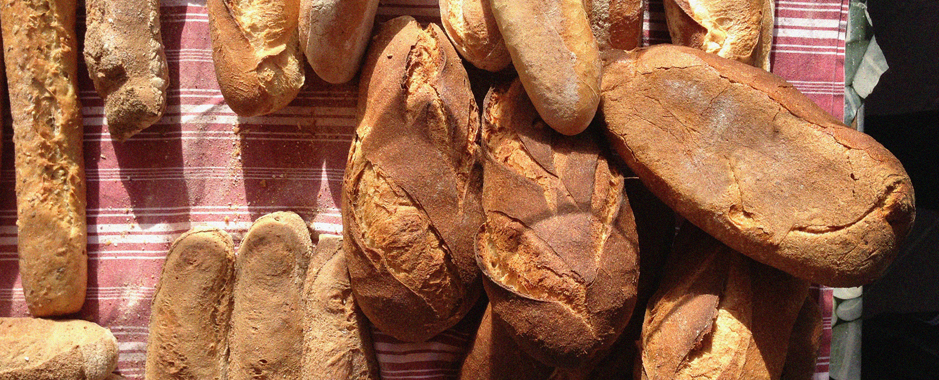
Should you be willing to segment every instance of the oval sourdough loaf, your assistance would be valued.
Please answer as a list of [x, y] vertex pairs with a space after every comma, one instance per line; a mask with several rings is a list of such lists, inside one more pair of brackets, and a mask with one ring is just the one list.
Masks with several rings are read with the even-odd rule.
[[638, 267], [636, 225], [624, 189], [624, 178], [607, 160], [596, 128], [572, 137], [562, 135], [547, 127], [535, 110], [518, 80], [510, 85], [492, 89], [487, 96], [484, 111], [483, 144], [485, 152], [483, 198], [486, 220], [477, 237], [477, 259], [485, 277], [484, 285], [492, 306], [494, 319], [505, 322], [508, 332], [529, 355], [550, 366], [573, 367], [585, 364], [599, 351], [613, 344], [627, 322], [635, 302]]
[[610, 49], [629, 50], [639, 47], [642, 41], [643, 19], [645, 0], [584, 0], [584, 5], [589, 17], [591, 28], [595, 37], [600, 51], [605, 51]]
[[301, 0], [300, 7], [299, 38], [305, 56], [316, 74], [327, 82], [337, 84], [351, 81], [359, 69], [371, 35], [379, 0]]
[[892, 260], [914, 217], [913, 186], [899, 161], [877, 141], [840, 123], [782, 79], [762, 70], [694, 49], [670, 45], [661, 45], [620, 55], [605, 66], [602, 109], [612, 145], [631, 168], [654, 193], [679, 214], [739, 252], [801, 278], [832, 286], [857, 286], [877, 278]]
[[276, 212], [259, 218], [251, 227], [241, 242], [235, 264], [236, 277], [233, 292], [233, 305], [229, 341], [228, 380], [266, 379], [300, 379], [303, 339], [301, 294], [312, 251], [312, 241], [306, 224], [297, 214], [290, 212]]
[[481, 173], [477, 158], [479, 122], [478, 111], [462, 61], [441, 30], [436, 24], [423, 28], [411, 17], [403, 16], [384, 23], [372, 43], [361, 75], [358, 124], [346, 167], [342, 204], [344, 243], [355, 300], [370, 321], [383, 332], [405, 341], [423, 341], [456, 324], [473, 306], [481, 292], [479, 271], [473, 256], [473, 236], [483, 221], [480, 199]]
[[497, 321], [493, 320], [491, 305], [487, 305], [483, 318], [460, 369], [459, 380], [547, 380], [555, 369], [532, 358], [519, 348], [503, 326], [497, 325]]
[[511, 57], [493, 16], [489, 0], [440, 0], [439, 5], [442, 25], [457, 51], [468, 61], [478, 68], [494, 72], [504, 69], [511, 63]]
[[808, 282], [752, 260], [735, 252], [688, 222], [680, 230], [661, 286], [647, 306], [641, 340], [641, 367], [637, 368], [637, 378], [653, 380], [732, 379], [778, 379], [784, 364], [793, 327], [808, 293]]
[[0, 318], [0, 380], [103, 380], [116, 368], [118, 356], [118, 347], [116, 339], [109, 330], [91, 322], [80, 320], [56, 321], [32, 318]]
[[146, 380], [226, 380], [229, 326], [231, 315], [235, 257], [232, 239], [226, 232], [217, 229], [200, 227], [193, 229], [179, 237], [169, 249], [154, 296], [151, 311], [147, 349]]
[[15, 155], [17, 214], [17, 242], [20, 272], [27, 305], [33, 316], [52, 316], [78, 312], [84, 303], [87, 285], [87, 263], [86, 192], [82, 138], [83, 129], [77, 84], [77, 54], [75, 29], [76, 5], [74, 0], [38, 0], [34, 1], [4, 1], [0, 7], [0, 18], [13, 126], [13, 139]]
[[492, 12], [523, 84], [539, 114], [550, 127], [565, 135], [575, 135], [585, 130], [594, 118], [598, 106], [601, 65], [598, 48], [582, 0], [488, 0], [491, 5]]
[[218, 83], [227, 105], [238, 115], [246, 117], [267, 114], [283, 108], [295, 98], [305, 79], [298, 30], [300, 0], [206, 0], [213, 50], [213, 59]]
[[762, 68], [768, 72], [770, 68], [769, 55], [772, 43], [774, 22], [774, 0], [664, 0], [666, 20], [671, 38], [674, 44], [692, 47], [727, 58]]
[[341, 236], [320, 235], [316, 248], [308, 269], [302, 297], [304, 341], [302, 363], [303, 368], [301, 380], [333, 379], [379, 380], [379, 370], [372, 344], [369, 324], [354, 301]]

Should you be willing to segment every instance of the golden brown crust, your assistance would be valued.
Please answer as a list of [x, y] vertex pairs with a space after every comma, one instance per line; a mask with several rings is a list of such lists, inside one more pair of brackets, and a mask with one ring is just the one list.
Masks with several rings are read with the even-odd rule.
[[511, 62], [511, 57], [496, 23], [488, 0], [440, 0], [439, 3], [442, 25], [457, 51], [468, 61], [475, 66], [488, 71], [497, 72], [507, 67]]
[[47, 380], [54, 379], [103, 380], [116, 368], [118, 356], [118, 347], [116, 339], [109, 330], [91, 322], [79, 320], [56, 321], [31, 318], [0, 318], [0, 380]]
[[353, 79], [361, 65], [371, 33], [379, 0], [302, 0], [300, 4], [299, 38], [304, 54], [311, 66], [318, 76], [327, 82], [336, 84], [345, 83]]
[[228, 336], [232, 307], [232, 294], [234, 282], [234, 249], [231, 237], [221, 230], [210, 228], [194, 228], [177, 239], [170, 248], [154, 296], [151, 311], [147, 349], [146, 378], [152, 380], [226, 380]]
[[168, 72], [160, 30], [159, 0], [124, 1], [120, 0], [86, 0], [87, 26], [84, 42], [84, 58], [97, 93], [105, 100], [105, 114], [111, 137], [121, 142], [160, 120], [166, 106], [166, 90], [169, 83]]
[[821, 311], [817, 300], [810, 296], [805, 300], [794, 325], [789, 340], [788, 351], [780, 380], [804, 380], [811, 379], [815, 372], [817, 357], [821, 342], [821, 337], [823, 329]]
[[530, 357], [520, 349], [509, 334], [493, 319], [491, 306], [487, 306], [481, 323], [476, 333], [471, 346], [461, 366], [459, 380], [544, 380], [548, 378], [554, 369]]
[[366, 59], [360, 84], [359, 121], [347, 165], [343, 188], [343, 211], [344, 241], [355, 298], [362, 310], [381, 331], [405, 341], [423, 341], [456, 324], [471, 308], [481, 292], [479, 273], [473, 254], [473, 235], [483, 219], [480, 203], [481, 171], [477, 161], [478, 111], [461, 59], [437, 25], [422, 28], [412, 17], [404, 16], [386, 22], [373, 41]]
[[582, 0], [547, 1], [543, 0], [490, 0], [493, 13], [519, 76], [535, 107], [545, 122], [555, 130], [566, 135], [575, 135], [586, 129], [593, 119], [599, 102], [599, 90], [601, 67], [598, 48]]
[[320, 235], [314, 254], [307, 272], [302, 299], [304, 314], [303, 318], [304, 340], [302, 363], [303, 367], [302, 379], [340, 379], [379, 380], [379, 370], [372, 343], [369, 324], [354, 301], [341, 236]]
[[612, 49], [623, 50], [630, 50], [639, 47], [642, 41], [644, 0], [583, 0], [590, 20], [592, 30], [597, 42], [600, 52]]
[[207, 0], [216, 76], [222, 93], [229, 107], [240, 116], [255, 116], [274, 112], [284, 107], [295, 98], [304, 81], [304, 74], [297, 27], [299, 16], [299, 0], [265, 0], [251, 3], [247, 0]]
[[808, 283], [751, 260], [733, 251], [687, 222], [681, 229], [663, 283], [647, 306], [641, 342], [641, 367], [637, 371], [641, 379], [673, 379], [722, 378], [735, 379], [778, 378], [782, 370], [793, 326], [808, 291]]
[[769, 66], [769, 53], [772, 41], [772, 32], [774, 16], [772, 0], [665, 0], [664, 4], [667, 24], [673, 43], [703, 50], [725, 58], [735, 60], [768, 70]]
[[574, 137], [565, 137], [548, 128], [538, 117], [520, 82], [516, 81], [510, 86], [491, 90], [487, 96], [484, 114], [483, 144], [486, 152], [483, 199], [487, 220], [477, 237], [477, 259], [486, 279], [484, 284], [493, 308], [494, 319], [505, 322], [507, 331], [528, 354], [546, 364], [574, 368], [586, 363], [599, 351], [611, 345], [622, 330], [635, 302], [638, 265], [635, 222], [623, 189], [623, 177], [607, 161], [594, 129]]
[[79, 312], [84, 302], [87, 284], [86, 220], [85, 215], [86, 199], [84, 165], [82, 150], [82, 120], [77, 88], [77, 60], [75, 30], [76, 2], [39, 0], [27, 1], [7, 0], [2, 3], [1, 18], [14, 134], [13, 139], [15, 152], [19, 267], [28, 308], [33, 316], [52, 316]]
[[833, 286], [856, 286], [876, 279], [892, 260], [914, 217], [912, 185], [900, 162], [872, 138], [844, 126], [779, 77], [753, 67], [690, 48], [664, 45], [627, 53], [607, 64], [603, 93], [603, 109], [612, 144], [629, 166], [657, 196], [681, 215], [741, 253], [804, 279]]
[[279, 379], [299, 379], [301, 375], [301, 360], [303, 348], [301, 293], [312, 251], [312, 243], [307, 226], [299, 216], [290, 212], [278, 212], [260, 217], [252, 226], [242, 241], [235, 263], [236, 279], [233, 294], [233, 306], [229, 346], [228, 380], [242, 380], [262, 378]]

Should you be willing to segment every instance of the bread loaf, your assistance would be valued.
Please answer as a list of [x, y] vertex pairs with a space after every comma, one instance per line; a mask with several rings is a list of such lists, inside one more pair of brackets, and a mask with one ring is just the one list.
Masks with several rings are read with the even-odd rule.
[[597, 42], [600, 51], [605, 51], [610, 49], [629, 50], [639, 47], [642, 41], [643, 19], [645, 0], [584, 0], [584, 5], [589, 17], [591, 28]]
[[623, 176], [607, 161], [596, 128], [571, 138], [549, 129], [538, 116], [519, 80], [510, 85], [492, 89], [486, 98], [482, 139], [485, 152], [483, 198], [486, 220], [477, 237], [477, 259], [484, 274], [484, 285], [492, 306], [494, 319], [505, 323], [507, 331], [524, 351], [544, 364], [561, 367], [575, 367], [585, 364], [599, 351], [612, 345], [625, 326], [635, 301], [638, 267], [636, 226], [623, 186]]
[[491, 306], [487, 306], [481, 323], [476, 333], [469, 350], [461, 366], [459, 380], [547, 380], [555, 369], [532, 358], [523, 352], [515, 343], [502, 326], [497, 325], [493, 319]]
[[370, 326], [357, 307], [353, 298], [345, 256], [342, 249], [342, 237], [321, 234], [308, 269], [302, 297], [304, 340], [302, 362], [302, 379], [316, 380], [321, 379], [340, 379], [379, 380], [379, 371], [370, 335]]
[[85, 215], [86, 200], [81, 113], [77, 87], [77, 60], [75, 30], [76, 3], [72, 0], [45, 0], [23, 1], [5, 0], [0, 15], [14, 134], [13, 138], [15, 154], [19, 270], [28, 308], [33, 316], [49, 316], [69, 314], [80, 310], [84, 302], [87, 284], [86, 220]]
[[914, 217], [913, 187], [899, 160], [869, 136], [844, 126], [779, 77], [753, 67], [690, 48], [662, 44], [622, 55], [605, 66], [602, 107], [612, 145], [650, 190], [681, 215], [737, 251], [803, 279], [832, 286], [856, 286], [876, 279], [892, 260]]
[[294, 99], [304, 82], [304, 72], [298, 34], [299, 6], [301, 0], [207, 0], [215, 70], [220, 89], [227, 104], [236, 114], [246, 117], [267, 114], [281, 109]]
[[479, 117], [467, 75], [459, 57], [437, 25], [422, 28], [412, 17], [403, 16], [386, 22], [373, 40], [361, 75], [358, 124], [346, 167], [342, 196], [343, 234], [353, 293], [359, 306], [378, 329], [400, 340], [423, 341], [454, 325], [469, 311], [481, 292], [480, 279], [473, 252], [473, 236], [483, 220], [480, 202], [481, 170], [477, 161]]
[[30, 318], [0, 318], [0, 380], [103, 380], [115, 369], [118, 357], [118, 346], [115, 337], [109, 330], [91, 322], [79, 320], [58, 321]]
[[821, 337], [823, 329], [821, 311], [817, 301], [809, 295], [804, 302], [793, 327], [790, 337], [787, 355], [780, 379], [785, 380], [804, 380], [812, 378], [816, 370], [816, 363], [821, 342]]
[[242, 241], [235, 263], [236, 278], [233, 294], [233, 306], [229, 344], [228, 380], [263, 379], [299, 379], [301, 375], [301, 361], [303, 341], [301, 294], [305, 273], [312, 251], [312, 243], [307, 226], [299, 216], [290, 212], [277, 212], [260, 217], [251, 227]]
[[520, 78], [536, 109], [547, 125], [564, 135], [575, 135], [586, 129], [594, 117], [599, 101], [599, 90], [601, 67], [598, 48], [582, 0], [549, 1], [545, 0], [489, 0], [494, 16]]
[[499, 71], [507, 67], [512, 61], [507, 48], [493, 16], [489, 0], [440, 0], [439, 5], [442, 25], [457, 51], [468, 61], [478, 68], [494, 72]]
[[640, 379], [778, 379], [783, 367], [793, 326], [808, 292], [808, 283], [736, 253], [689, 223], [685, 223], [678, 235], [675, 247], [660, 288], [650, 301], [646, 311], [641, 340], [641, 366], [637, 371]]
[[150, 318], [145, 378], [150, 380], [226, 380], [229, 327], [232, 309], [232, 296], [234, 281], [234, 247], [231, 237], [223, 231], [212, 228], [194, 228], [177, 239], [169, 249], [153, 299]]
[[125, 1], [121, 0], [86, 0], [86, 30], [84, 42], [84, 56], [94, 87], [105, 103], [104, 111], [112, 138], [122, 141], [155, 123], [161, 118], [166, 106], [166, 92], [169, 82], [167, 66], [160, 29], [160, 0]]
[[692, 47], [716, 54], [724, 58], [735, 60], [770, 71], [769, 55], [772, 43], [774, 20], [774, 0], [664, 0], [666, 20], [671, 38], [674, 44]]
[[379, 0], [301, 0], [300, 5], [299, 38], [304, 55], [316, 74], [326, 82], [338, 84], [350, 81], [358, 71], [370, 39]]

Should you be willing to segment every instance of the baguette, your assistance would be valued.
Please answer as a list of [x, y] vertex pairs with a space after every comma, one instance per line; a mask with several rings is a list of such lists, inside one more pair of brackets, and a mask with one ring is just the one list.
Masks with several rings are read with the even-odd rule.
[[714, 379], [779, 379], [785, 360], [790, 336], [796, 319], [808, 293], [808, 283], [738, 254], [689, 223], [685, 223], [679, 232], [674, 250], [663, 282], [646, 309], [641, 341], [641, 367], [637, 369], [640, 379], [678, 380], [707, 378]]
[[84, 47], [84, 58], [95, 89], [105, 102], [104, 110], [110, 134], [115, 140], [123, 141], [160, 120], [166, 107], [166, 92], [169, 82], [168, 71], [160, 29], [160, 17], [159, 0], [126, 1], [122, 0], [86, 0], [87, 25]]
[[336, 236], [320, 235], [316, 249], [307, 272], [302, 299], [304, 340], [302, 362], [302, 379], [340, 379], [379, 380], [379, 370], [372, 343], [368, 322], [356, 305], [352, 295], [345, 255], [342, 250], [342, 238]]
[[353, 79], [360, 66], [370, 38], [379, 0], [301, 0], [300, 7], [299, 37], [304, 54], [316, 74], [327, 82], [336, 84], [345, 83]]
[[301, 360], [303, 349], [301, 294], [306, 269], [309, 264], [313, 244], [307, 226], [299, 216], [290, 212], [277, 212], [260, 217], [251, 227], [242, 241], [235, 263], [236, 278], [233, 293], [233, 305], [229, 341], [228, 379], [233, 380], [264, 379], [299, 379], [301, 375]]
[[237, 0], [207, 0], [207, 4], [213, 50], [213, 60], [220, 89], [227, 104], [236, 114], [246, 117], [267, 114], [281, 109], [295, 98], [305, 79], [298, 33], [299, 8], [300, 0], [271, 0], [261, 1]]
[[642, 41], [643, 19], [645, 0], [584, 0], [584, 4], [589, 17], [591, 28], [596, 39], [600, 52], [614, 49], [621, 50], [631, 50], [640, 46]]
[[118, 356], [118, 346], [115, 337], [109, 330], [91, 322], [80, 320], [56, 321], [31, 318], [0, 318], [0, 380], [103, 380], [116, 368]]
[[676, 212], [737, 251], [803, 279], [822, 284], [845, 287], [861, 285], [878, 277], [893, 259], [914, 218], [914, 197], [911, 182], [900, 162], [877, 141], [840, 123], [779, 77], [759, 69], [694, 49], [670, 45], [660, 45], [623, 54], [606, 65], [602, 107], [612, 145], [647, 187]]
[[77, 86], [77, 63], [75, 29], [76, 5], [74, 0], [3, 1], [0, 17], [14, 133], [13, 137], [15, 156], [19, 269], [29, 312], [35, 316], [53, 316], [74, 313], [81, 309], [85, 299], [87, 283], [86, 195], [82, 138], [82, 118]]
[[625, 179], [607, 160], [596, 128], [571, 138], [563, 136], [548, 128], [540, 119], [517, 79], [512, 85], [491, 89], [486, 98], [482, 139], [485, 152], [483, 198], [486, 221], [477, 236], [477, 260], [484, 275], [484, 286], [492, 306], [493, 318], [506, 326], [507, 331], [527, 354], [547, 365], [561, 367], [578, 367], [586, 364], [600, 352], [611, 346], [623, 330], [635, 303], [638, 272], [638, 253], [635, 221], [623, 188]]
[[145, 376], [148, 380], [226, 380], [228, 336], [232, 307], [232, 294], [234, 282], [234, 247], [231, 237], [220, 229], [194, 228], [178, 238], [169, 249], [159, 282], [156, 288], [151, 309]]
[[403, 341], [424, 341], [454, 325], [468, 313], [481, 293], [479, 270], [474, 260], [473, 237], [483, 219], [480, 201], [481, 170], [477, 160], [479, 122], [478, 111], [465, 70], [457, 53], [437, 25], [422, 28], [412, 17], [402, 16], [386, 22], [373, 40], [361, 75], [358, 124], [346, 167], [342, 197], [343, 234], [353, 293], [360, 308], [379, 330]]
[[597, 43], [593, 35], [582, 0], [549, 1], [545, 0], [488, 0], [491, 5], [492, 12], [523, 84], [540, 116], [551, 128], [565, 135], [575, 135], [586, 129], [593, 119], [599, 102], [599, 93], [601, 65]]
[[493, 16], [489, 0], [440, 0], [439, 5], [442, 25], [453, 44], [462, 57], [478, 68], [493, 72], [501, 71], [513, 62]]
[[664, 0], [666, 20], [671, 39], [674, 44], [692, 47], [716, 54], [724, 58], [735, 60], [770, 71], [769, 54], [771, 50], [774, 21], [774, 0]]

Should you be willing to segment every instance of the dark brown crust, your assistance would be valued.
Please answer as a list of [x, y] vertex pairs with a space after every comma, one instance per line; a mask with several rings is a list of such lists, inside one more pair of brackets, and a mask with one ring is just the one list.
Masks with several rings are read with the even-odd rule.
[[687, 219], [741, 253], [810, 281], [835, 286], [856, 286], [876, 279], [892, 260], [914, 217], [912, 185], [901, 164], [882, 146], [868, 136], [844, 126], [779, 77], [750, 66], [686, 47], [662, 45], [623, 54], [607, 63], [602, 103], [611, 143], [628, 165], [659, 198]]
[[[354, 295], [362, 310], [381, 331], [405, 341], [423, 341], [454, 325], [470, 310], [481, 292], [479, 272], [473, 256], [473, 235], [483, 219], [480, 202], [481, 170], [477, 162], [478, 108], [473, 97], [466, 72], [458, 55], [439, 27], [433, 24], [424, 29], [410, 16], [401, 16], [382, 25], [367, 54], [360, 84], [359, 125], [349, 157], [343, 188], [343, 210], [344, 240]], [[387, 179], [387, 184], [401, 201], [414, 205], [421, 219], [442, 245], [443, 254], [439, 262], [428, 252], [418, 252], [423, 263], [411, 262], [407, 264], [419, 265], [441, 281], [420, 279], [416, 291], [402, 283], [387, 265], [385, 253], [392, 246], [368, 246], [364, 238], [369, 226], [358, 225], [356, 207], [369, 203], [376, 204], [389, 199], [360, 199], [357, 188], [375, 186], [362, 182], [362, 175], [368, 167]], [[453, 291], [443, 298], [422, 293], [428, 288], [437, 289], [438, 284], [443, 284]], [[393, 235], [414, 225], [400, 225], [379, 239], [393, 245]]]
[[459, 380], [546, 380], [554, 369], [537, 361], [526, 354], [517, 346], [513, 339], [492, 317], [492, 308], [488, 306], [465, 359], [460, 370]]
[[[634, 306], [638, 273], [637, 240], [633, 215], [623, 189], [623, 176], [607, 162], [594, 128], [574, 137], [565, 137], [550, 129], [540, 121], [518, 80], [510, 86], [492, 89], [486, 99], [483, 138], [486, 153], [483, 198], [487, 221], [477, 237], [477, 259], [486, 279], [484, 285], [492, 303], [494, 318], [504, 324], [521, 348], [534, 358], [552, 366], [574, 367], [586, 364], [598, 352], [611, 345], [622, 331]], [[521, 148], [526, 158], [509, 154]]]
[[817, 300], [810, 296], [805, 300], [794, 325], [789, 340], [789, 345], [785, 363], [780, 380], [804, 380], [811, 379], [816, 369], [816, 361], [821, 342], [822, 328], [823, 330], [821, 311]]

